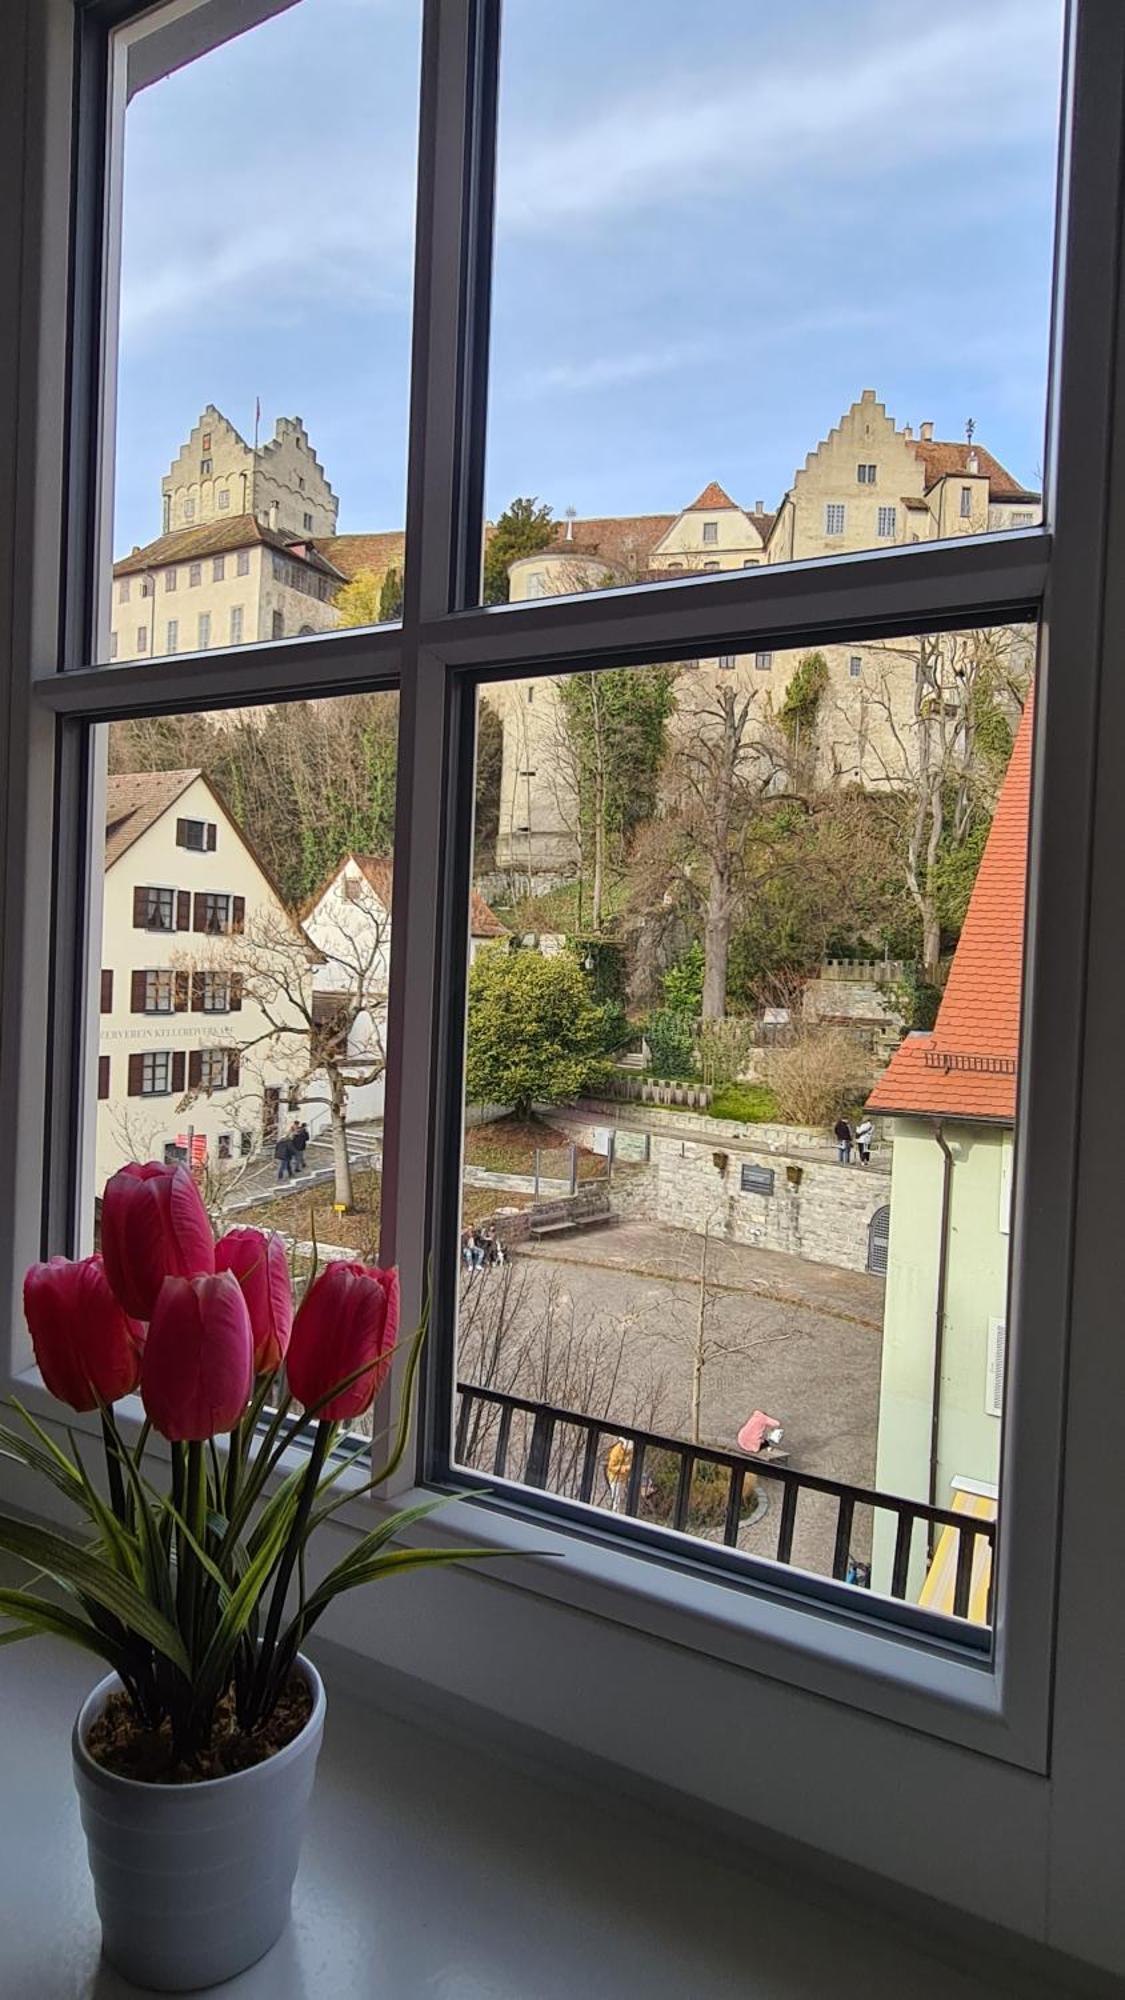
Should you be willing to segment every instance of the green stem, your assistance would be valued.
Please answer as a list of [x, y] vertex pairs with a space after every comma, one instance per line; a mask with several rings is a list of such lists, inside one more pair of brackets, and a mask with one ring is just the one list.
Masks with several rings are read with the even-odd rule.
[[260, 1649], [251, 1706], [254, 1723], [264, 1714], [264, 1700], [272, 1675], [273, 1658], [286, 1597], [294, 1566], [299, 1553], [324, 1464], [335, 1430], [335, 1424], [321, 1420], [317, 1427], [291, 1531], [280, 1560], [266, 1626]]
[[[192, 1440], [187, 1447], [187, 1477], [185, 1518], [197, 1544], [202, 1548], [206, 1530], [205, 1518], [206, 1504], [204, 1443]], [[199, 1656], [201, 1607], [201, 1591], [205, 1576], [189, 1542], [185, 1547], [184, 1554], [189, 1567], [188, 1620], [187, 1640], [189, 1653], [193, 1661]]]
[[[190, 1645], [190, 1635], [185, 1621], [188, 1597], [188, 1573], [186, 1565], [186, 1538], [177, 1527], [174, 1532], [176, 1544], [176, 1608], [177, 1624], [186, 1645]], [[170, 1445], [173, 1505], [178, 1516], [184, 1519], [185, 1495], [185, 1446], [174, 1440]]]
[[123, 1474], [120, 1459], [120, 1447], [115, 1428], [109, 1413], [103, 1408], [101, 1414], [101, 1425], [111, 1505], [115, 1516], [125, 1527], [129, 1526], [126, 1508], [126, 1499]]

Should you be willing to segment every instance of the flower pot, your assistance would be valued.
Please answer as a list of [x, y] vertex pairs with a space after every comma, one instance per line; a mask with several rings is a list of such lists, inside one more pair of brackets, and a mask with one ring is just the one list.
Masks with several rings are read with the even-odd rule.
[[285, 1928], [323, 1729], [327, 1699], [317, 1670], [302, 1656], [298, 1662], [313, 1695], [312, 1713], [300, 1734], [273, 1756], [245, 1771], [192, 1784], [150, 1784], [117, 1776], [94, 1761], [85, 1748], [89, 1729], [120, 1682], [111, 1674], [92, 1691], [81, 1708], [72, 1736], [73, 1764], [106, 1958], [133, 1983], [167, 1993], [205, 1987], [227, 1980], [265, 1955]]

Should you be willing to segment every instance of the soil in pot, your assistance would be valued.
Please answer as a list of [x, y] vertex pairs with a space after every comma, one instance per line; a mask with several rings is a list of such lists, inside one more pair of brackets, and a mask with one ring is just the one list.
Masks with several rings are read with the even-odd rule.
[[238, 1725], [232, 1689], [218, 1703], [210, 1741], [189, 1759], [175, 1758], [169, 1724], [154, 1730], [142, 1725], [125, 1692], [112, 1693], [90, 1730], [84, 1746], [95, 1762], [119, 1777], [152, 1784], [181, 1785], [229, 1776], [266, 1761], [298, 1736], [312, 1714], [312, 1693], [303, 1675], [294, 1668], [271, 1716], [260, 1726], [247, 1732]]

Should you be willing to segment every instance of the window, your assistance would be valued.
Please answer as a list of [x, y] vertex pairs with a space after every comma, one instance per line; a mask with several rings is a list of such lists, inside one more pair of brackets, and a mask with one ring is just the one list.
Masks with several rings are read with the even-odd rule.
[[154, 1051], [130, 1056], [130, 1094], [145, 1096], [168, 1095], [176, 1086], [173, 1081], [175, 1060], [173, 1051]]
[[143, 575], [140, 581], [140, 594], [142, 598], [146, 598], [154, 594], [155, 585], [155, 581], [153, 577], [149, 575]]
[[195, 893], [193, 909], [193, 927], [195, 931], [216, 934], [223, 934], [241, 929], [245, 905], [243, 898], [224, 893], [207, 891]]
[[225, 558], [221, 555], [213, 557], [213, 570], [212, 568], [213, 581], [223, 581], [225, 574]]
[[97, 1090], [98, 1100], [103, 1101], [109, 1098], [111, 1083], [111, 1057], [107, 1055], [98, 1055]]
[[212, 449], [212, 436], [211, 431], [207, 430], [202, 433], [201, 440], [201, 451], [205, 456], [210, 454]]
[[760, 651], [755, 654], [754, 662], [756, 671], [767, 672], [772, 669], [773, 661], [773, 654], [769, 651]]
[[118, 587], [118, 600], [119, 604], [124, 604], [130, 602], [130, 578], [125, 577], [120, 580]]
[[878, 513], [877, 532], [880, 539], [894, 539], [896, 531], [896, 508], [892, 506], [879, 506]]
[[166, 593], [175, 591], [177, 587], [177, 570], [173, 567], [169, 567], [164, 572], [164, 584]]
[[188, 581], [190, 587], [198, 586], [201, 582], [201, 564], [198, 562], [192, 562], [189, 566]]
[[1024, 527], [1032, 525], [1033, 519], [1032, 513], [1024, 511], [1019, 511], [1012, 514], [1011, 521], [1013, 527]]
[[241, 975], [226, 975], [210, 971], [203, 971], [193, 975], [192, 1007], [194, 1011], [213, 1013], [225, 1013], [237, 1010], [241, 1005]]
[[705, 521], [702, 525], [702, 539], [704, 544], [715, 544], [718, 540], [718, 523], [714, 521]]
[[242, 643], [243, 633], [243, 607], [235, 605], [231, 608], [230, 617], [230, 644], [235, 645]]
[[969, 486], [962, 486], [960, 494], [960, 515], [962, 519], [970, 518], [973, 511], [973, 489]]
[[271, 636], [275, 641], [284, 637], [284, 614], [279, 610], [272, 611], [271, 628]]
[[749, 1162], [743, 1162], [740, 1169], [740, 1188], [743, 1193], [752, 1193], [771, 1197], [774, 1193], [775, 1169]]
[[189, 1061], [189, 1069], [198, 1071], [193, 1081], [202, 1089], [212, 1091], [228, 1089], [237, 1079], [237, 1066], [230, 1051], [223, 1049], [193, 1051]]
[[198, 647], [201, 651], [210, 645], [211, 637], [211, 616], [209, 612], [199, 613], [198, 622]]
[[200, 477], [210, 477], [212, 470], [212, 462], [210, 458], [203, 458], [200, 462]]
[[857, 467], [857, 483], [862, 484], [874, 485], [876, 481], [876, 465], [872, 463], [861, 463]]
[[720, 670], [731, 671], [735, 669], [737, 663], [735, 654], [718, 656], [718, 666]]
[[187, 522], [194, 521], [196, 514], [196, 502], [194, 498], [186, 498], [184, 504], [184, 517]]
[[249, 1128], [240, 1128], [239, 1135], [239, 1154], [243, 1159], [253, 1154], [254, 1146], [254, 1137], [253, 1130]]
[[144, 625], [140, 625], [137, 629], [136, 640], [138, 654], [148, 651], [148, 628]]
[[860, 677], [862, 673], [862, 656], [853, 654], [849, 656], [848, 667], [849, 677], [854, 679]]
[[186, 849], [196, 851], [215, 851], [217, 844], [217, 823], [195, 818], [178, 818], [176, 824], [176, 844]]
[[718, 561], [709, 560], [703, 563], [702, 568], [704, 572], [709, 573], [720, 571], [721, 566]]
[[221, 1162], [229, 1162], [233, 1156], [233, 1136], [229, 1133], [221, 1133], [218, 1138], [218, 1157]]
[[846, 510], [845, 503], [828, 503], [825, 507], [825, 535], [830, 536], [842, 536], [845, 530]]
[[175, 654], [178, 649], [178, 619], [169, 619], [166, 624], [166, 633], [165, 652], [170, 655]]
[[229, 491], [225, 488], [219, 491], [217, 498], [217, 505], [220, 511], [229, 509], [230, 499]]
[[176, 916], [176, 892], [173, 888], [155, 887], [137, 887], [134, 891], [134, 927], [152, 930], [169, 931], [177, 927]]
[[169, 1013], [176, 1011], [176, 973], [171, 969], [138, 970], [132, 974], [131, 1012], [148, 1014]]
[[248, 575], [250, 570], [250, 554], [248, 549], [242, 549], [237, 552], [236, 563], [236, 573], [240, 576]]
[[311, 512], [305, 511], [303, 514], [303, 523], [305, 531], [311, 533], [313, 528], [313, 522], [314, 518]]

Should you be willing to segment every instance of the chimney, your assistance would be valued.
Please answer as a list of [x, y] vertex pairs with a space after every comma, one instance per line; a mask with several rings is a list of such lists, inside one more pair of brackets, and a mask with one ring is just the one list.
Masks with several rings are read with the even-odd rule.
[[913, 441], [913, 427], [910, 423], [903, 426], [903, 437], [908, 442]]
[[980, 469], [978, 453], [974, 450], [970, 450], [967, 459], [967, 470], [970, 475], [977, 475]]
[[754, 512], [758, 514], [762, 514], [765, 512], [763, 500], [759, 498], [755, 502]]
[[924, 442], [930, 442], [933, 438], [933, 423], [931, 420], [921, 423], [919, 432], [920, 440]]

